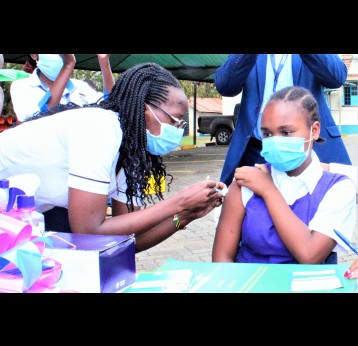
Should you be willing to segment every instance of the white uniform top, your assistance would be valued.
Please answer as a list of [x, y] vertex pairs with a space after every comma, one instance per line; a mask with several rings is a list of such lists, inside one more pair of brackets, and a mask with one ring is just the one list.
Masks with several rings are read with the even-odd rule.
[[[0, 178], [6, 178], [14, 175], [26, 173], [36, 173], [40, 178], [40, 185], [35, 195], [36, 207], [39, 212], [47, 211], [55, 206], [68, 207], [68, 188], [70, 187], [90, 192], [106, 195], [123, 202], [127, 201], [125, 194], [126, 188], [125, 176], [122, 169], [116, 180], [115, 169], [119, 154], [119, 150], [122, 140], [122, 132], [117, 113], [99, 108], [80, 108], [74, 110], [70, 110], [21, 124], [16, 127], [0, 133]], [[123, 191], [117, 195], [117, 190]]]
[[[12, 82], [10, 88], [11, 99], [13, 106], [13, 108], [18, 120], [22, 122], [28, 117], [41, 110], [39, 104], [49, 90], [41, 81], [38, 76], [38, 69], [35, 69], [31, 75], [27, 78], [17, 80]], [[71, 83], [70, 84], [71, 88], [70, 89], [66, 87], [61, 98], [60, 103], [65, 104], [72, 102], [80, 106], [85, 104], [97, 102], [103, 95], [103, 93], [98, 92], [89, 86], [86, 82], [74, 79], [70, 79]]]
[[[356, 187], [354, 182], [350, 179], [345, 179], [334, 184], [326, 193], [318, 207], [317, 212], [309, 223], [308, 227], [312, 230], [320, 232], [334, 239], [338, 243], [332, 251], [339, 252], [346, 252], [350, 251], [341, 239], [334, 233], [333, 229], [339, 230], [342, 233], [349, 239], [351, 239], [354, 231], [356, 220]], [[284, 172], [279, 171], [271, 166], [271, 173], [274, 183], [278, 188], [288, 204], [292, 205], [295, 201], [308, 193], [312, 194], [313, 191], [322, 175], [323, 169], [317, 156], [312, 150], [312, 162], [299, 176], [291, 177]], [[253, 194], [252, 190], [242, 186], [242, 198], [244, 207]]]
[[[273, 93], [273, 88], [275, 75], [273, 69], [271, 61], [270, 54], [267, 54], [267, 58], [265, 79], [265, 83], [263, 99], [258, 119], [254, 130], [254, 134], [256, 138], [262, 140], [261, 124], [262, 114], [264, 108], [269, 99]], [[292, 64], [292, 54], [287, 54], [287, 58], [279, 75], [277, 84], [276, 89], [277, 91], [282, 89], [285, 87], [293, 85]], [[284, 54], [274, 54], [275, 58], [275, 70], [278, 70], [278, 67]]]

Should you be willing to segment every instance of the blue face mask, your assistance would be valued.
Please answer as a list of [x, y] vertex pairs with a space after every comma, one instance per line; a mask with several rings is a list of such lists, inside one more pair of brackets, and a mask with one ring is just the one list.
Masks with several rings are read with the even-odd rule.
[[59, 55], [57, 54], [39, 54], [39, 59], [37, 62], [37, 66], [46, 77], [53, 81], [55, 81], [63, 65], [63, 61]]
[[294, 137], [272, 136], [273, 137], [264, 138], [262, 141], [262, 147], [261, 156], [268, 162], [276, 169], [280, 171], [285, 172], [291, 171], [297, 168], [303, 164], [307, 157], [309, 152], [309, 147], [305, 153], [304, 148], [304, 142], [312, 142], [312, 137], [307, 141], [303, 138], [298, 137]]
[[148, 106], [150, 110], [156, 119], [161, 125], [161, 130], [159, 136], [152, 135], [147, 128], [147, 148], [150, 153], [154, 155], [163, 155], [168, 153], [179, 146], [182, 139], [184, 133], [184, 129], [180, 129], [175, 127], [171, 125], [160, 122], [150, 107]]

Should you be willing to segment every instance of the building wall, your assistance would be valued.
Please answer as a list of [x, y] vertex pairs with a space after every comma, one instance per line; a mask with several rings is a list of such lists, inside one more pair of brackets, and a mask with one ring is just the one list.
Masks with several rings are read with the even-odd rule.
[[[352, 134], [358, 134], [358, 106], [344, 106], [344, 88], [343, 86], [340, 88], [332, 91], [329, 95], [327, 101], [332, 113], [332, 115], [336, 123], [340, 130], [341, 134], [345, 135]], [[347, 82], [352, 81], [357, 82], [358, 78], [358, 59], [353, 59], [349, 67]], [[355, 57], [356, 55], [352, 55]]]
[[338, 126], [345, 124], [346, 125], [351, 125], [358, 124], [357, 117], [357, 113], [358, 107], [350, 106], [343, 106], [343, 86], [342, 88], [332, 91], [329, 96], [329, 106], [331, 110], [333, 117], [335, 121]]
[[241, 102], [241, 98], [242, 94], [240, 93], [239, 95], [232, 97], [222, 97], [222, 107], [223, 115], [233, 115], [235, 106], [236, 104]]
[[[336, 123], [339, 128], [342, 134], [358, 134], [358, 106], [344, 106], [344, 87], [342, 87], [336, 92], [332, 93], [332, 102], [333, 102], [331, 110]], [[349, 56], [350, 60], [348, 64], [347, 63], [348, 71], [347, 82], [353, 81], [357, 83], [358, 77], [358, 54], [352, 54], [350, 55], [341, 55], [344, 56]]]
[[[188, 134], [189, 136], [193, 136], [194, 132], [194, 123], [193, 118], [194, 120], [193, 108], [191, 107], [189, 107], [188, 118]], [[196, 111], [196, 130], [197, 128], [197, 119], [200, 114], [200, 112]]]

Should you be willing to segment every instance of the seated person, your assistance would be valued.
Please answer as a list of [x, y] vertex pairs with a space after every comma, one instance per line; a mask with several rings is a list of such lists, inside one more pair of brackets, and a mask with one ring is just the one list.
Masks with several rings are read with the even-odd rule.
[[352, 236], [356, 220], [356, 187], [353, 181], [345, 175], [328, 171], [324, 169], [312, 147], [313, 141], [320, 142], [324, 140], [320, 136], [320, 126], [317, 102], [307, 89], [299, 87], [286, 87], [272, 95], [264, 109], [261, 125], [263, 140], [263, 147], [261, 153], [267, 163], [236, 168], [234, 177], [236, 184], [230, 184], [222, 209], [214, 240], [212, 258], [213, 262], [293, 263], [316, 264], [337, 263], [337, 252], [350, 250], [335, 234], [333, 228], [341, 231], [349, 240]]

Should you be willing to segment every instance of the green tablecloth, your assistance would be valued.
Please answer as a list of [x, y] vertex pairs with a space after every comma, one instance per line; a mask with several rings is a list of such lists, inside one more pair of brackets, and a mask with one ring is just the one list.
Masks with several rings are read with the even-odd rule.
[[[167, 292], [210, 293], [288, 293], [293, 292], [291, 285], [293, 279], [298, 277], [302, 280], [312, 280], [312, 278], [317, 278], [316, 282], [319, 284], [323, 283], [322, 279], [333, 277], [337, 283], [338, 280], [342, 287], [337, 288], [319, 289], [319, 286], [311, 290], [303, 289], [302, 292], [313, 293], [351, 293], [355, 291], [357, 283], [354, 279], [349, 280], [344, 277], [344, 273], [348, 268], [349, 264], [323, 265], [283, 264], [230, 263], [190, 262], [170, 259], [155, 271], [139, 273], [135, 283], [122, 292], [127, 293], [151, 293]], [[326, 273], [321, 271], [329, 271]]]

